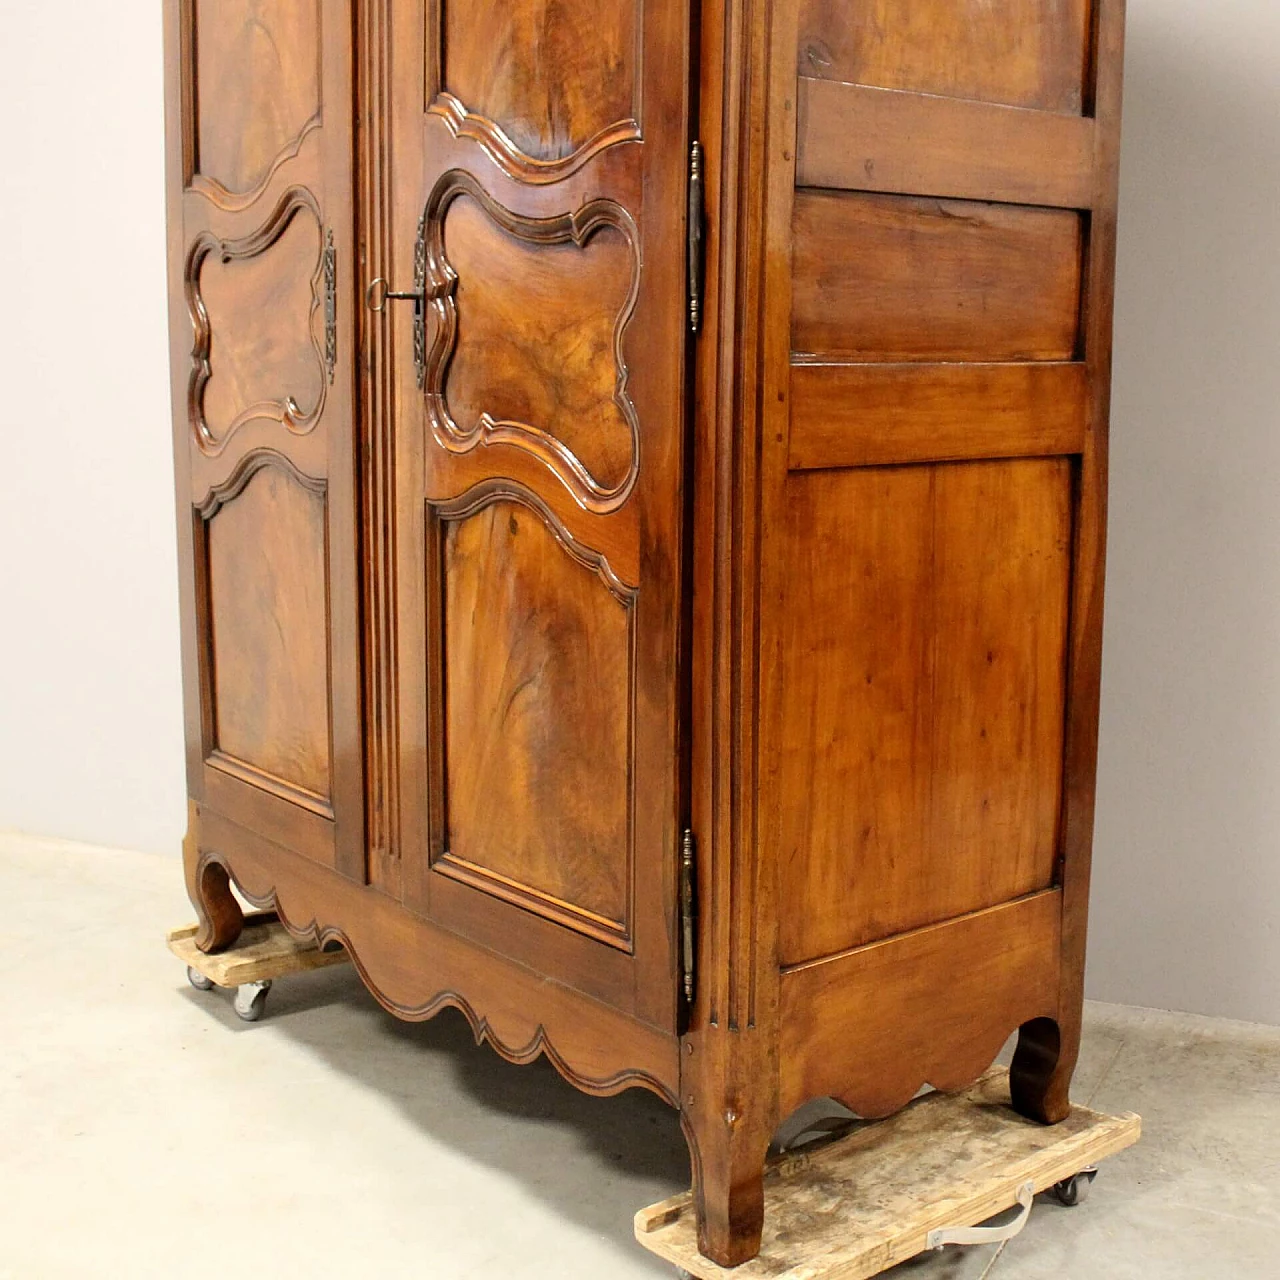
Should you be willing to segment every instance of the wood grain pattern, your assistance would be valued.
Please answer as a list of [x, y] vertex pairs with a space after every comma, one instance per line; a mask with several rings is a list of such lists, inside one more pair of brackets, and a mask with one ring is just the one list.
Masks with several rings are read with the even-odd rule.
[[1078, 213], [897, 196], [800, 191], [796, 194], [794, 216], [792, 344], [794, 351], [870, 360], [1072, 360], [1077, 352], [1082, 268], [1082, 229]]
[[903, 1107], [926, 1082], [946, 1092], [969, 1086], [990, 1064], [1007, 1038], [1025, 1022], [1055, 1014], [1058, 1008], [1062, 897], [1055, 889], [855, 949], [840, 956], [785, 971], [781, 980], [780, 1037], [781, 1112], [786, 1115], [808, 1099], [831, 1096], [865, 1118], [879, 1118]]
[[982, 1223], [1015, 1203], [1018, 1188], [1030, 1180], [1038, 1193], [1136, 1143], [1141, 1133], [1141, 1119], [1133, 1113], [1110, 1116], [1077, 1106], [1060, 1126], [1045, 1128], [1026, 1123], [1009, 1108], [1009, 1073], [997, 1067], [961, 1095], [927, 1094], [890, 1119], [857, 1126], [847, 1137], [809, 1147], [771, 1162], [765, 1178], [766, 1226], [759, 1257], [737, 1269], [722, 1269], [698, 1253], [691, 1194], [685, 1193], [640, 1210], [635, 1217], [635, 1238], [645, 1247], [700, 1280], [868, 1280], [923, 1252], [932, 1229]]
[[498, 149], [542, 161], [561, 160], [589, 148], [621, 122], [625, 136], [636, 136], [637, 130], [625, 127], [636, 118], [637, 36], [640, 0], [619, 0], [604, 7], [577, 0], [504, 0], [480, 5], [453, 0], [439, 0], [443, 14], [438, 33], [428, 31], [428, 63], [442, 62], [441, 87], [453, 99], [455, 120], [469, 110], [496, 125]]
[[1094, 195], [1093, 170], [1096, 124], [1089, 118], [800, 77], [796, 183], [801, 186], [896, 193], [1080, 209], [1088, 207]]
[[191, 85], [196, 104], [196, 173], [205, 180], [204, 188], [219, 204], [242, 207], [260, 192], [276, 169], [297, 152], [306, 134], [319, 125], [322, 105], [320, 7], [316, 0], [188, 0], [196, 63]]
[[1079, 114], [1084, 101], [1092, 0], [869, 0], [852, 6], [842, 0], [800, 0], [799, 63], [803, 74], [856, 83]]
[[783, 601], [785, 655], [778, 679], [787, 691], [777, 746], [780, 794], [786, 798], [780, 824], [779, 958], [789, 965], [1019, 896], [1052, 883], [1058, 838], [1071, 492], [1070, 464], [1062, 460], [1019, 461], [811, 474], [794, 479], [786, 544], [792, 574]]
[[[188, 795], [347, 876], [362, 880], [366, 874], [356, 471], [357, 445], [355, 273], [358, 261], [353, 195], [353, 6], [349, 0], [164, 0], [172, 397], [180, 558]], [[271, 636], [272, 612], [250, 616], [265, 593], [288, 637]], [[300, 484], [306, 496], [263, 500], [268, 486]], [[235, 574], [251, 574], [239, 604]]]
[[[414, 377], [412, 308], [403, 305], [377, 321], [391, 358], [394, 417], [397, 734], [401, 896], [406, 909], [581, 994], [585, 1019], [597, 1000], [670, 1035], [681, 1017], [675, 955], [675, 854], [687, 813], [679, 745], [682, 733], [686, 374], [683, 290], [691, 58], [687, 1], [588, 10], [576, 0], [440, 12], [424, 0], [398, 0], [393, 9], [387, 164], [392, 175], [381, 273], [398, 288], [414, 279], [418, 221], [426, 217], [427, 352], [422, 389]], [[629, 768], [631, 825], [620, 845], [612, 843], [620, 788], [604, 782], [608, 848], [557, 848], [558, 877], [575, 858], [583, 864], [596, 914], [570, 891], [562, 900], [547, 868], [482, 867], [517, 850], [508, 832], [495, 848], [460, 850], [450, 815], [450, 761], [500, 737], [494, 689], [472, 694], [485, 719], [465, 728], [478, 744], [449, 742], [450, 647], [440, 643], [450, 611], [437, 532], [500, 493], [607, 564], [636, 597], [625, 611], [593, 570], [574, 560], [545, 533], [545, 564], [583, 584], [541, 597], [528, 644], [579, 618], [579, 605], [633, 619]], [[548, 744], [563, 743], [568, 773], [601, 740], [613, 759], [617, 740], [600, 728], [605, 709], [586, 708], [583, 722], [535, 726]], [[495, 625], [488, 671], [496, 678], [499, 647], [516, 642], [516, 621]], [[556, 653], [537, 690], [549, 692], [573, 655]], [[538, 813], [541, 832], [579, 818], [572, 798], [561, 815]], [[536, 732], [532, 717], [511, 740], [500, 748], [521, 755]], [[495, 584], [526, 570], [496, 557], [486, 570]], [[619, 867], [629, 860], [626, 913], [615, 912]], [[473, 72], [494, 87], [492, 99], [464, 82]], [[495, 541], [494, 553], [523, 557], [519, 540], [513, 549]], [[582, 835], [603, 839], [583, 817]], [[428, 57], [414, 56], [420, 30]]]
[[1078, 454], [1084, 446], [1089, 382], [1084, 363], [1015, 362], [1002, 364], [851, 364], [799, 363], [791, 366], [789, 466], [798, 470], [971, 459]]
[[528, 908], [621, 946], [627, 944], [629, 921], [632, 632], [632, 593], [611, 577], [606, 564], [593, 567], [567, 550], [533, 510], [514, 501], [497, 501], [446, 525], [443, 536], [446, 807], [447, 852], [435, 869], [472, 878]]
[[215, 749], [316, 798], [327, 799], [331, 785], [325, 502], [322, 492], [304, 486], [280, 467], [265, 467], [253, 473], [242, 493], [222, 507], [207, 524], [208, 580]]
[[438, 440], [448, 448], [469, 449], [479, 444], [527, 448], [552, 468], [585, 505], [608, 509], [624, 501], [637, 476], [639, 431], [622, 344], [635, 301], [639, 273], [629, 220], [622, 209], [599, 202], [570, 218], [534, 221], [510, 214], [462, 175], [450, 177], [429, 203], [428, 281], [439, 323], [428, 356], [426, 382], [428, 408]]
[[274, 421], [301, 435], [313, 430], [320, 418], [326, 399], [325, 357], [316, 318], [321, 310], [321, 216], [313, 198], [300, 191], [287, 192], [263, 226], [242, 241], [218, 241], [208, 234], [197, 239], [187, 260], [187, 294], [195, 337], [188, 402], [198, 445], [207, 453], [220, 453], [239, 428], [259, 418]]

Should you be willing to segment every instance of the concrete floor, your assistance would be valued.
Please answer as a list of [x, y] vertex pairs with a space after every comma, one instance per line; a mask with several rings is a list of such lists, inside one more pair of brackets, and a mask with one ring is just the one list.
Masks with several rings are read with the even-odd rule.
[[[515, 1068], [475, 1045], [461, 1016], [449, 1011], [427, 1025], [402, 1025], [376, 1007], [348, 966], [278, 983], [262, 1024], [240, 1024], [224, 995], [195, 993], [162, 942], [165, 927], [190, 918], [177, 860], [0, 835], [0, 1276], [7, 1280], [231, 1274], [385, 1277], [626, 1279], [672, 1274], [631, 1241], [633, 1211], [688, 1184], [687, 1158], [674, 1113], [644, 1092], [599, 1101], [578, 1094], [545, 1063]], [[1143, 1144], [1107, 1163], [1088, 1203], [1070, 1211], [1042, 1198], [1025, 1233], [1004, 1250], [948, 1251], [896, 1268], [898, 1280], [1280, 1277], [1280, 1029], [1108, 1006], [1092, 1006], [1075, 1096], [1103, 1110], [1137, 1109], [1146, 1121]]]

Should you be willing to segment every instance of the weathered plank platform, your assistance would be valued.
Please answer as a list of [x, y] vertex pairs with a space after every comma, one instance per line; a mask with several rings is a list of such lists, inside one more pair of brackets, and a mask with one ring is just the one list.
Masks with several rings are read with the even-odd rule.
[[1108, 1116], [1078, 1106], [1062, 1124], [1046, 1128], [1018, 1116], [1009, 1106], [1008, 1070], [994, 1067], [969, 1091], [956, 1095], [928, 1094], [887, 1120], [859, 1125], [849, 1135], [778, 1158], [767, 1171], [764, 1237], [759, 1257], [730, 1271], [699, 1255], [690, 1192], [642, 1209], [635, 1217], [635, 1236], [643, 1246], [701, 1280], [865, 1280], [923, 1251], [931, 1229], [977, 1225], [1015, 1204], [1019, 1187], [1031, 1181], [1039, 1193], [1139, 1140], [1141, 1123], [1136, 1113]]
[[172, 952], [190, 968], [219, 986], [234, 987], [260, 982], [270, 982], [279, 977], [348, 962], [350, 958], [345, 948], [322, 950], [313, 943], [301, 941], [292, 936], [272, 911], [246, 915], [245, 926], [237, 943], [224, 952], [209, 954], [200, 951], [195, 942], [197, 925], [193, 924], [170, 930], [166, 937]]

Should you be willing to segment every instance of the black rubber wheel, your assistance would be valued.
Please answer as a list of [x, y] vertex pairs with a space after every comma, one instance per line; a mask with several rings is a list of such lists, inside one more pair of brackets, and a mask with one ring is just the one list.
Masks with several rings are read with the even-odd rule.
[[1062, 1205], [1072, 1208], [1081, 1204], [1087, 1199], [1093, 1182], [1097, 1175], [1097, 1169], [1087, 1169], [1059, 1182], [1053, 1187], [1053, 1193]]

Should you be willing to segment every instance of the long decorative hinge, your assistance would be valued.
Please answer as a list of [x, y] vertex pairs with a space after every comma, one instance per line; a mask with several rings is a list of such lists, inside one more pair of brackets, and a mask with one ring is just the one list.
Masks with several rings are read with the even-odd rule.
[[688, 284], [688, 308], [690, 331], [696, 334], [701, 328], [703, 307], [704, 250], [704, 228], [705, 212], [703, 150], [700, 141], [693, 141], [690, 151], [688, 194], [688, 258], [687, 262]]
[[420, 390], [425, 387], [426, 365], [426, 258], [427, 215], [425, 209], [418, 222], [414, 264], [414, 290], [417, 295], [415, 307], [413, 346], [417, 385]]
[[683, 833], [681, 842], [680, 873], [681, 961], [683, 994], [686, 1006], [691, 1007], [695, 997], [695, 957], [697, 914], [696, 881], [696, 844], [693, 832], [687, 828]]
[[323, 256], [324, 305], [325, 323], [325, 361], [330, 385], [334, 383], [337, 361], [337, 286], [336, 253], [332, 228], [327, 230]]

